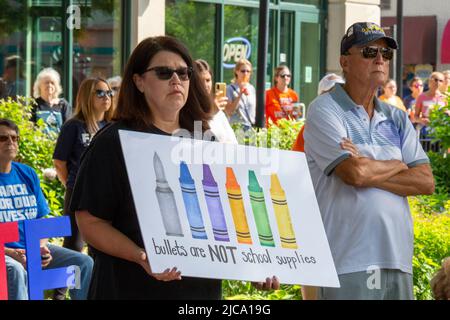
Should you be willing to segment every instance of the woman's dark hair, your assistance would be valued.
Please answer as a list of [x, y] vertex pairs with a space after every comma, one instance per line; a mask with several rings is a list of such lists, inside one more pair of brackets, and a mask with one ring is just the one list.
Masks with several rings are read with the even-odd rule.
[[8, 119], [0, 119], [0, 126], [4, 126], [9, 128], [10, 129], [14, 130], [17, 133], [15, 134], [19, 134], [19, 129], [17, 125], [12, 121]]
[[202, 129], [205, 131], [209, 129], [208, 121], [211, 118], [210, 113], [212, 106], [211, 99], [204, 86], [203, 81], [200, 77], [187, 48], [178, 40], [174, 38], [166, 36], [161, 36], [157, 37], [151, 37], [144, 40], [136, 47], [129, 59], [124, 74], [121, 89], [119, 95], [117, 107], [112, 120], [122, 120], [128, 123], [137, 129], [145, 129], [152, 125], [153, 121], [153, 114], [145, 98], [144, 94], [139, 91], [133, 80], [134, 74], [142, 75], [148, 67], [151, 61], [156, 54], [162, 51], [168, 51], [180, 55], [187, 65], [195, 70], [190, 78], [188, 98], [184, 107], [180, 110], [179, 123], [180, 127], [189, 131], [194, 132], [194, 121], [202, 121]]
[[422, 81], [422, 79], [420, 77], [416, 76], [414, 76], [409, 82], [409, 86], [407, 87], [412, 87], [414, 83], [419, 82], [417, 81]]
[[200, 73], [207, 72], [211, 75], [211, 78], [213, 75], [211, 69], [209, 65], [206, 60], [201, 59], [197, 59], [196, 61], [195, 59], [195, 65]]

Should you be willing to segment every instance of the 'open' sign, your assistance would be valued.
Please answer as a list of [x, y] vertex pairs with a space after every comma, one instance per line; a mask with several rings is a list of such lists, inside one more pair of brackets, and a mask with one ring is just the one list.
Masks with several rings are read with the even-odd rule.
[[242, 37], [234, 37], [236, 38], [231, 38], [226, 41], [224, 45], [223, 52], [223, 59], [224, 63], [223, 64], [224, 68], [229, 69], [234, 68], [236, 63], [241, 59], [249, 59], [251, 52], [251, 43], [246, 39]]

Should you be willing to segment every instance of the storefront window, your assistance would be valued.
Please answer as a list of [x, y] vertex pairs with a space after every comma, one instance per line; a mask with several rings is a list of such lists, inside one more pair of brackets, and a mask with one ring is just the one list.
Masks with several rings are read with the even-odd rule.
[[190, 1], [184, 1], [166, 0], [166, 34], [177, 38], [183, 42], [188, 48], [194, 59], [203, 59], [208, 62], [212, 70], [214, 70], [216, 58], [215, 49], [215, 30], [216, 8], [214, 4], [201, 3]]
[[114, 76], [121, 75], [123, 54], [121, 44], [123, 38], [121, 28], [123, 21], [121, 8], [123, 0], [114, 0], [110, 1], [98, 0], [85, 1], [85, 0], [73, 1], [80, 6], [82, 16], [81, 29], [74, 32], [74, 72], [73, 76], [74, 80], [74, 88], [78, 87], [82, 80], [89, 76], [97, 76], [107, 78]]
[[[14, 94], [32, 96], [32, 87], [36, 76], [44, 67], [52, 67], [60, 73], [62, 78], [70, 76], [62, 73], [64, 59], [73, 58], [73, 96], [75, 96], [79, 83], [88, 76], [96, 76], [109, 77], [121, 74], [122, 64], [122, 42], [124, 37], [121, 32], [123, 23], [122, 0], [113, 0], [109, 1], [97, 0], [84, 1], [80, 0], [74, 0], [72, 4], [79, 7], [81, 15], [80, 20], [81, 24], [79, 29], [74, 28], [74, 36], [73, 51], [70, 57], [63, 57], [63, 28], [66, 28], [66, 22], [63, 16], [63, 1], [53, 0], [41, 1], [35, 0], [29, 1], [13, 0], [3, 2], [0, 12], [0, 70], [3, 80], [3, 84], [7, 83], [7, 87], [16, 86]], [[17, 66], [13, 72], [6, 67], [5, 60], [11, 61], [11, 56], [18, 61]], [[11, 89], [8, 93], [3, 90], [2, 97], [11, 95]]]
[[224, 81], [228, 83], [234, 79], [233, 69], [237, 61], [242, 58], [248, 59], [253, 64], [253, 75], [250, 81], [255, 85], [257, 66], [258, 31], [259, 9], [253, 8], [230, 6], [226, 5], [224, 8], [224, 36], [223, 67]]
[[323, 0], [282, 0], [282, 2], [284, 2], [300, 4], [314, 5], [319, 8], [321, 8], [323, 4]]

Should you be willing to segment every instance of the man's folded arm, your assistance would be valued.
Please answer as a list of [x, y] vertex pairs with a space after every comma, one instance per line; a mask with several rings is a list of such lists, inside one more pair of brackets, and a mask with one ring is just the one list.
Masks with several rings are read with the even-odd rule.
[[350, 157], [338, 164], [333, 172], [345, 183], [357, 187], [375, 187], [386, 181], [390, 178], [403, 171], [409, 169], [402, 161], [396, 160], [374, 160], [364, 157]]
[[403, 171], [393, 176], [387, 180], [378, 184], [375, 187], [394, 193], [401, 196], [428, 195], [434, 194], [435, 184], [431, 168], [429, 164], [422, 164]]

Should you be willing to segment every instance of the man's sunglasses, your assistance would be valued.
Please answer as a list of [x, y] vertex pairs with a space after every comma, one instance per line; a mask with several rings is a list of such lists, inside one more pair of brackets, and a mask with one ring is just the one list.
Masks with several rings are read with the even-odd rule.
[[96, 89], [95, 94], [96, 96], [101, 99], [106, 97], [107, 95], [110, 99], [111, 98], [114, 96], [114, 92], [111, 90], [99, 90], [101, 89], [97, 90]]
[[0, 142], [3, 143], [11, 139], [13, 143], [17, 143], [20, 139], [20, 137], [16, 135], [0, 135]]
[[180, 80], [184, 81], [188, 81], [191, 77], [193, 72], [193, 68], [191, 67], [184, 67], [176, 69], [168, 68], [170, 67], [160, 66], [156, 66], [158, 67], [153, 67], [146, 70], [141, 74], [143, 74], [147, 72], [154, 71], [156, 75], [159, 80], [168, 80], [172, 78], [174, 73], [176, 73]]
[[394, 50], [392, 48], [388, 48], [372, 46], [368, 46], [361, 49], [360, 50], [360, 51], [362, 55], [365, 59], [372, 59], [377, 57], [378, 53], [379, 52], [380, 52], [384, 60], [392, 60], [394, 54]]

